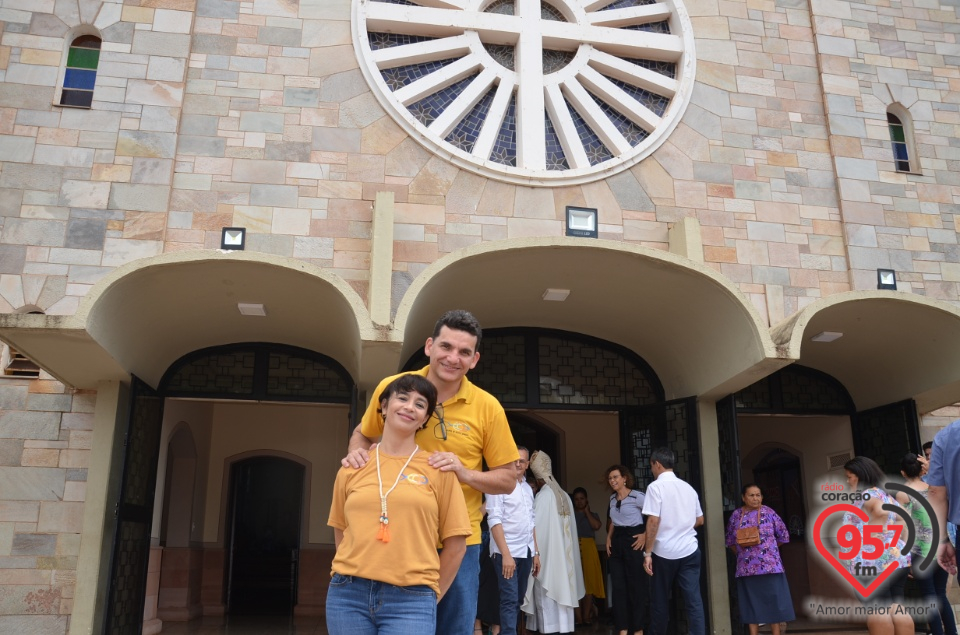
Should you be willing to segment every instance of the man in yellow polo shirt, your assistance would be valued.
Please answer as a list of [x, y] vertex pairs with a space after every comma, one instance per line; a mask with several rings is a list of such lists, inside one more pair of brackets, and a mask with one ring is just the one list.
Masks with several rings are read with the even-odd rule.
[[[414, 372], [428, 378], [438, 389], [438, 416], [430, 417], [427, 428], [417, 433], [417, 445], [430, 453], [429, 464], [443, 471], [454, 471], [462, 487], [471, 521], [473, 534], [467, 539], [467, 550], [454, 583], [438, 606], [436, 634], [441, 635], [473, 635], [479, 585], [480, 529], [482, 494], [508, 494], [516, 485], [515, 463], [519, 455], [503, 409], [495, 397], [471, 383], [465, 376], [479, 361], [478, 349], [482, 335], [479, 323], [470, 312], [454, 309], [440, 317], [431, 337], [427, 339], [424, 350], [430, 361], [427, 367]], [[378, 410], [378, 394], [397, 376], [390, 376], [378, 385], [362, 418], [350, 439], [348, 455], [341, 461], [344, 467], [361, 468], [369, 459], [368, 451], [383, 429], [383, 420]], [[484, 459], [488, 466], [488, 471], [481, 471]]]

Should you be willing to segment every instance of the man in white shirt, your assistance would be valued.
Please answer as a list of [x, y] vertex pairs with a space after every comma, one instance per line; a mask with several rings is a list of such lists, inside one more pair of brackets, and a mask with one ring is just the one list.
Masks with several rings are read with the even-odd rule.
[[651, 468], [656, 480], [648, 486], [642, 514], [647, 517], [646, 528], [646, 546], [649, 551], [644, 551], [644, 568], [651, 577], [651, 635], [666, 635], [670, 592], [675, 579], [683, 594], [687, 611], [690, 635], [705, 635], [705, 619], [700, 587], [701, 556], [695, 529], [703, 524], [704, 519], [697, 493], [691, 486], [677, 477], [673, 471], [676, 461], [676, 454], [667, 447], [655, 449], [651, 455]]
[[535, 576], [539, 573], [540, 565], [535, 533], [534, 500], [532, 488], [526, 482], [525, 475], [529, 462], [529, 451], [523, 447], [518, 447], [520, 458], [516, 463], [517, 483], [511, 494], [489, 495], [487, 499], [488, 524], [491, 534], [490, 551], [499, 580], [500, 602], [500, 634], [505, 635], [516, 635], [520, 604], [525, 594], [531, 570]]

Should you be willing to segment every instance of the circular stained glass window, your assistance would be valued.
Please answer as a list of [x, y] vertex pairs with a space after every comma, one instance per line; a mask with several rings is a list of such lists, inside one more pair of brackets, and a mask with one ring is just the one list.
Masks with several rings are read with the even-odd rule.
[[378, 0], [354, 0], [354, 42], [364, 74], [383, 106], [408, 132], [431, 149], [460, 166], [491, 177], [523, 184], [560, 185], [596, 180], [637, 163], [662, 143], [681, 117], [693, 86], [695, 61], [691, 23], [680, 0]]

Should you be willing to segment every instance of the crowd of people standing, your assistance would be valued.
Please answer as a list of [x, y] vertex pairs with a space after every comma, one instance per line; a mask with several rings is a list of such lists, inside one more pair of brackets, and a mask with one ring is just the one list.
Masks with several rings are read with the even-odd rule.
[[[467, 311], [450, 311], [442, 316], [423, 348], [430, 362], [423, 369], [383, 379], [354, 433], [337, 477], [328, 523], [334, 530], [336, 551], [327, 601], [327, 623], [330, 634], [373, 635], [467, 635], [491, 626], [491, 633], [568, 633], [598, 617], [597, 600], [612, 596], [612, 622], [617, 635], [667, 635], [671, 594], [678, 588], [689, 635], [705, 635], [705, 614], [700, 590], [701, 558], [697, 529], [705, 520], [698, 493], [675, 474], [676, 454], [668, 447], [655, 448], [649, 457], [653, 480], [641, 490], [628, 466], [612, 465], [603, 475], [610, 490], [605, 541], [609, 587], [605, 583], [595, 537], [604, 524], [590, 508], [586, 490], [577, 487], [571, 498], [556, 480], [548, 454], [516, 446], [500, 402], [465, 378], [479, 359], [480, 325]], [[896, 562], [897, 572], [867, 600], [870, 604], [894, 607], [903, 600], [903, 586], [909, 574], [919, 581], [923, 594], [939, 604], [940, 614], [930, 621], [932, 635], [958, 635], [945, 592], [947, 572], [956, 574], [956, 554], [949, 537], [933, 545], [932, 535], [946, 536], [948, 521], [960, 521], [960, 420], [939, 434], [927, 456], [907, 454], [900, 469], [910, 488], [929, 500], [929, 505], [887, 491], [883, 471], [868, 457], [856, 457], [844, 466], [848, 485], [861, 495], [843, 522], [856, 527], [868, 523], [884, 526], [880, 567]], [[791, 593], [778, 547], [790, 540], [784, 521], [764, 501], [760, 486], [748, 483], [741, 492], [742, 504], [729, 518], [725, 542], [736, 555], [736, 585], [741, 619], [755, 635], [762, 624], [770, 624], [775, 635], [780, 635], [780, 624], [795, 619]], [[914, 620], [891, 612], [867, 620], [871, 635], [909, 635]], [[910, 552], [893, 527], [901, 520], [892, 510], [903, 506], [917, 530]], [[934, 551], [940, 566], [931, 572], [915, 565]], [[485, 508], [487, 531], [480, 531]]]

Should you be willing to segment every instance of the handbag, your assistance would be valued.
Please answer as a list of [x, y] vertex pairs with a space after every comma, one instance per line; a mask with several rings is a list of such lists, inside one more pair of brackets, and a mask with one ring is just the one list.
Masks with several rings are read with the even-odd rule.
[[761, 543], [759, 531], [760, 515], [760, 510], [758, 510], [757, 521], [757, 526], [751, 526], [743, 527], [743, 521], [746, 514], [742, 513], [740, 520], [740, 525], [737, 530], [736, 537], [736, 542], [739, 547], [750, 547], [758, 545]]

